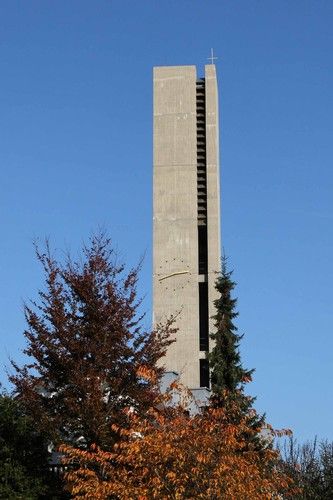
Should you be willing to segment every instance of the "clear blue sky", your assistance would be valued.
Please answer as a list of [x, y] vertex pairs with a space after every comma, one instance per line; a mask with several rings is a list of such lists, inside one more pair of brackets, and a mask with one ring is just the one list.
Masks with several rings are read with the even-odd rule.
[[249, 391], [257, 396], [257, 406], [275, 427], [290, 427], [301, 441], [316, 435], [333, 440], [333, 391], [332, 368], [333, 346], [332, 272], [333, 240], [333, 146], [332, 142], [333, 95], [333, 2], [321, 0], [267, 1], [175, 0], [161, 1], [91, 0], [1, 0], [0, 5], [0, 158], [1, 172], [0, 195], [1, 238], [0, 255], [0, 324], [1, 378], [6, 384], [5, 365], [9, 356], [22, 361], [24, 319], [22, 309], [23, 299], [36, 297], [36, 290], [42, 286], [42, 275], [33, 255], [32, 239], [49, 236], [54, 247], [77, 252], [83, 240], [101, 226], [107, 229], [122, 257], [131, 265], [147, 252], [139, 289], [146, 295], [147, 323], [151, 316], [152, 127], [152, 66], [196, 64], [201, 72], [212, 46], [216, 52], [221, 108], [222, 222], [223, 244], [238, 283], [240, 332], [245, 332], [241, 350], [245, 366], [257, 369]]

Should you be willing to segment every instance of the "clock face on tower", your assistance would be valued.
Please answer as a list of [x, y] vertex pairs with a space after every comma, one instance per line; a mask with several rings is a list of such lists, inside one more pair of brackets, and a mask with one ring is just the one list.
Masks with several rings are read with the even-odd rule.
[[157, 281], [162, 290], [169, 291], [185, 290], [190, 283], [191, 274], [189, 265], [185, 265], [187, 264], [182, 260], [173, 259], [172, 261], [165, 260], [159, 267], [156, 275]]

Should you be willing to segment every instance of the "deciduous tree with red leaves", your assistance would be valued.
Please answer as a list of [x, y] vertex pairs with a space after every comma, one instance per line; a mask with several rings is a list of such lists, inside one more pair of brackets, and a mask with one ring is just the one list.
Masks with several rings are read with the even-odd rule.
[[[240, 414], [237, 423], [231, 423], [229, 414], [222, 408], [208, 408], [202, 413], [191, 416], [181, 406], [171, 408], [170, 412], [160, 411], [161, 405], [154, 405], [143, 417], [132, 412], [127, 413], [131, 425], [125, 429], [114, 427], [120, 438], [111, 451], [106, 451], [97, 446], [93, 446], [88, 450], [81, 450], [63, 445], [64, 461], [69, 468], [65, 476], [68, 488], [73, 498], [78, 498], [105, 500], [112, 498], [120, 500], [135, 499], [145, 500], [154, 499], [165, 500], [169, 499], [180, 500], [185, 499], [270, 500], [284, 498], [292, 498], [296, 491], [290, 478], [280, 467], [279, 454], [266, 444], [264, 439], [259, 451], [254, 442], [243, 437], [251, 434], [256, 435], [249, 415], [245, 415], [235, 400], [233, 412]], [[271, 435], [277, 434], [271, 429]]]
[[[102, 234], [91, 238], [89, 245], [84, 246], [82, 258], [73, 261], [69, 256], [62, 264], [53, 257], [48, 244], [44, 253], [37, 249], [37, 257], [44, 270], [46, 284], [45, 289], [39, 292], [39, 300], [25, 305], [27, 347], [23, 352], [32, 360], [22, 367], [12, 361], [15, 371], [9, 378], [15, 387], [15, 392], [27, 411], [34, 419], [38, 428], [48, 430], [54, 443], [65, 442], [86, 447], [94, 443], [108, 450], [118, 435], [111, 429], [112, 425], [126, 427], [125, 407], [133, 407], [137, 414], [144, 414], [154, 399], [163, 370], [156, 367], [156, 363], [164, 354], [171, 341], [172, 321], [151, 331], [146, 331], [142, 326], [142, 317], [138, 312], [140, 301], [137, 296], [138, 267], [126, 272], [123, 265], [119, 264], [109, 239]], [[157, 376], [154, 382], [138, 376], [138, 366], [156, 369]]]

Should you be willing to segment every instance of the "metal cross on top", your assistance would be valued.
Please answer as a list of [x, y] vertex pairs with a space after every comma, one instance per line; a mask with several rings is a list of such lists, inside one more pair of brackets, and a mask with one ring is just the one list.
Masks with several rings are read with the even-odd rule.
[[217, 60], [218, 58], [214, 56], [214, 52], [212, 47], [211, 50], [211, 56], [206, 59], [209, 59], [211, 62], [211, 64], [214, 64], [214, 60]]

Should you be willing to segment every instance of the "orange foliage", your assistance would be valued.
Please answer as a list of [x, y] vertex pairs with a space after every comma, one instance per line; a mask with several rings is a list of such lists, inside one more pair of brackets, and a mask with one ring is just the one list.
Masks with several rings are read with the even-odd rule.
[[230, 499], [245, 500], [286, 498], [293, 495], [291, 481], [278, 466], [279, 462], [278, 453], [263, 443], [261, 449], [244, 440], [244, 436], [254, 432], [248, 425], [248, 417], [244, 418], [236, 425], [231, 423], [224, 410], [209, 408], [202, 414], [191, 417], [180, 408], [161, 413], [155, 409], [151, 409], [144, 420], [133, 413], [129, 413], [130, 429], [123, 429], [113, 426], [113, 430], [119, 434], [120, 439], [111, 452], [106, 452], [95, 446], [86, 451], [63, 446], [62, 451], [65, 455], [64, 462], [73, 466], [65, 476], [73, 498], [81, 498], [101, 500], [110, 498], [143, 500], [148, 499]]

